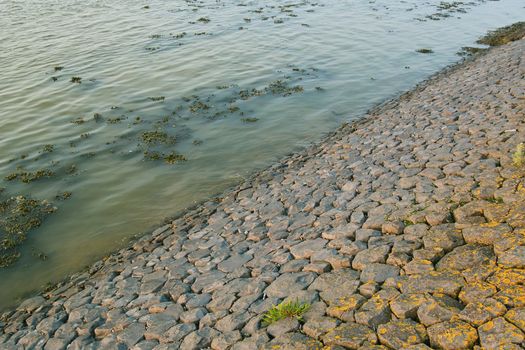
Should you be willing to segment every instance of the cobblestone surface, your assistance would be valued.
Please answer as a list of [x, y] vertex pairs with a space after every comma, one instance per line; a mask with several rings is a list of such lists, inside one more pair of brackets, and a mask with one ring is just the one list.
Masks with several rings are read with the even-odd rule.
[[[524, 39], [496, 49], [437, 76], [411, 92], [374, 110], [360, 122], [344, 126], [321, 143], [266, 170], [218, 200], [212, 200], [157, 230], [41, 295], [26, 300], [15, 310], [4, 313], [0, 320], [0, 349], [259, 349], [465, 349], [475, 347], [485, 349], [518, 349], [525, 345], [525, 170], [513, 167], [512, 154], [518, 143], [525, 141]], [[294, 299], [312, 304], [302, 321], [285, 320], [266, 328], [261, 325], [262, 314], [274, 304]]]

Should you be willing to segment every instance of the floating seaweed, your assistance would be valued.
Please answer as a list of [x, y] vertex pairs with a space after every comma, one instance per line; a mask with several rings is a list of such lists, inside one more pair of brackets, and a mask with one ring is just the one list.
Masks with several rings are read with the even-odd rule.
[[55, 173], [48, 169], [41, 169], [34, 172], [26, 171], [22, 169], [18, 169], [18, 170], [6, 176], [4, 180], [10, 181], [19, 180], [25, 183], [29, 183], [44, 178], [49, 178], [55, 175]]
[[498, 46], [506, 44], [510, 42], [522, 39], [525, 35], [525, 22], [518, 22], [511, 25], [503, 27], [493, 31], [488, 32], [488, 33], [477, 41], [478, 44], [482, 44], [492, 46]]
[[56, 211], [57, 208], [53, 206], [48, 202], [44, 200], [37, 200], [21, 195], [13, 197], [0, 201], [0, 267], [6, 267], [14, 263], [20, 257], [20, 253], [17, 251], [17, 247], [23, 243], [27, 238], [27, 233], [34, 228], [39, 227], [47, 216]]

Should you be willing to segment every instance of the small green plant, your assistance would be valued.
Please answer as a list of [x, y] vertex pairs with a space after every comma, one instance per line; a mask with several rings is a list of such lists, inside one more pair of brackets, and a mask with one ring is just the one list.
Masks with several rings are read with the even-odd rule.
[[295, 318], [302, 321], [302, 315], [310, 309], [310, 303], [304, 303], [297, 301], [293, 301], [283, 302], [278, 305], [275, 305], [269, 310], [265, 313], [262, 319], [262, 325], [265, 327], [274, 323], [280, 320], [288, 318]]
[[525, 165], [525, 144], [523, 143], [521, 143], [517, 145], [516, 150], [513, 155], [513, 162], [516, 167], [523, 167], [521, 166]]

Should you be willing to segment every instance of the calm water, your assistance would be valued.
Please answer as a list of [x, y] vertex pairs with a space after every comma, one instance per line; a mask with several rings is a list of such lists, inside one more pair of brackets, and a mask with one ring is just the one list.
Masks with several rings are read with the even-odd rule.
[[[439, 1], [342, 0], [290, 1], [153, 0], [149, 1], [121, 0], [102, 1], [0, 0], [0, 184], [9, 196], [22, 194], [52, 201], [58, 209], [37, 230], [31, 231], [21, 250], [21, 258], [13, 267], [0, 269], [0, 309], [13, 304], [17, 299], [86, 265], [124, 244], [127, 238], [147, 230], [164, 219], [239, 182], [243, 177], [318, 139], [344, 121], [358, 118], [367, 108], [410, 87], [441, 68], [460, 59], [455, 53], [463, 46], [470, 45], [488, 30], [524, 19], [523, 0], [477, 1], [454, 12], [438, 8]], [[27, 170], [50, 169], [56, 176], [27, 184], [3, 179], [19, 167]], [[144, 151], [152, 158], [163, 158], [174, 151], [188, 159], [175, 164], [145, 158]], [[55, 200], [56, 194], [66, 191], [73, 193], [68, 201]], [[415, 49], [432, 48], [433, 54], [415, 53]], [[35, 256], [34, 251], [48, 255], [45, 262]], [[53, 152], [43, 152], [44, 145], [52, 145]], [[81, 77], [81, 83], [70, 82], [72, 77]], [[162, 136], [150, 141], [145, 135]]]

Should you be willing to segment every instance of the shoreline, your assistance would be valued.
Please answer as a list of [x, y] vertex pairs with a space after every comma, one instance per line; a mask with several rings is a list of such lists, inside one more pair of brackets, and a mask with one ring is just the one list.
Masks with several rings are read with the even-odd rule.
[[[336, 164], [337, 158], [331, 152], [339, 154], [340, 148], [352, 150], [355, 144], [345, 142], [345, 138], [353, 138], [354, 134], [364, 132], [375, 123], [390, 123], [394, 129], [396, 124], [381, 115], [393, 111], [442, 81], [471, 67], [486, 57], [496, 56], [499, 52], [515, 50], [523, 51], [524, 39], [505, 46], [493, 48], [479, 56], [456, 63], [436, 73], [413, 88], [372, 108], [361, 118], [353, 122], [344, 124], [318, 142], [299, 152], [286, 157], [276, 164], [249, 177], [246, 181], [223, 194], [189, 208], [173, 220], [173, 225], [165, 225], [139, 238], [128, 246], [91, 265], [88, 270], [74, 274], [39, 296], [28, 299], [18, 306], [17, 311], [7, 311], [0, 322], [0, 344], [4, 343], [8, 346], [25, 345], [38, 345], [43, 339], [57, 348], [73, 343], [77, 346], [111, 346], [121, 344], [131, 348], [141, 342], [157, 346], [168, 344], [185, 348], [193, 343], [194, 348], [211, 347], [215, 349], [225, 349], [234, 344], [242, 341], [246, 347], [237, 347], [241, 349], [256, 348], [268, 342], [283, 349], [302, 342], [308, 346], [320, 346], [317, 342], [352, 348], [358, 348], [367, 343], [400, 344], [377, 333], [378, 327], [386, 326], [389, 334], [394, 334], [407, 326], [417, 329], [412, 313], [392, 310], [392, 301], [397, 300], [404, 294], [430, 294], [418, 306], [425, 304], [440, 306], [444, 303], [458, 311], [454, 315], [461, 314], [469, 304], [457, 298], [465, 283], [458, 282], [455, 274], [439, 279], [444, 291], [437, 291], [435, 287], [429, 287], [422, 292], [416, 287], [398, 277], [416, 275], [424, 271], [431, 272], [427, 263], [411, 264], [415, 258], [409, 261], [397, 260], [389, 264], [387, 256], [398, 242], [387, 237], [401, 237], [403, 242], [424, 242], [416, 249], [428, 250], [424, 237], [434, 226], [449, 225], [450, 218], [442, 208], [430, 214], [431, 218], [416, 218], [414, 222], [393, 210], [389, 212], [388, 205], [395, 205], [379, 195], [371, 179], [367, 198], [376, 195], [372, 201], [380, 205], [367, 207], [367, 199], [359, 198], [362, 185], [349, 182], [341, 185], [339, 193], [333, 188], [323, 189], [333, 197], [339, 198], [344, 205], [358, 198], [365, 201], [352, 209], [346, 207], [346, 211], [359, 212], [364, 215], [352, 219], [352, 214], [340, 221], [345, 215], [332, 204], [325, 203], [327, 210], [317, 210], [316, 219], [300, 213], [313, 213], [327, 195], [323, 196], [313, 208], [306, 202], [301, 210], [297, 203], [285, 208], [271, 206], [277, 202], [258, 203], [257, 199], [250, 199], [249, 193], [262, 189], [262, 196], [279, 196], [264, 189], [276, 184], [280, 177], [282, 183], [292, 186], [294, 182], [286, 183], [288, 175], [300, 178], [302, 167], [325, 157]], [[264, 311], [273, 303], [291, 297], [291, 293], [312, 304], [311, 313], [302, 327], [298, 324], [281, 324], [288, 332], [270, 331], [259, 326], [258, 322]], [[446, 348], [440, 341], [447, 342], [436, 335], [430, 335], [429, 329], [437, 325], [448, 326], [454, 322], [461, 322], [454, 327], [462, 327], [467, 334], [473, 334], [472, 323], [464, 320], [455, 321], [451, 318], [428, 325], [424, 323], [423, 331], [413, 334], [420, 344], [431, 343]], [[253, 262], [255, 260], [266, 261], [257, 255], [258, 251], [273, 247], [279, 253], [276, 264], [281, 267], [299, 260], [308, 261], [305, 265], [290, 267], [290, 271], [272, 268], [268, 272]], [[220, 303], [228, 304], [228, 299], [213, 303], [217, 299], [215, 293], [229, 295], [225, 291], [231, 291], [230, 282], [239, 280], [251, 280], [242, 287], [254, 289], [254, 293], [245, 295], [241, 290], [234, 289], [235, 298], [227, 310], [220, 309]], [[113, 303], [122, 299], [104, 292], [110, 290], [126, 294], [116, 286], [123, 281], [137, 288], [131, 291], [137, 295], [122, 305]], [[200, 249], [200, 243], [210, 241], [221, 240], [219, 251], [223, 248], [229, 251], [227, 257], [211, 256], [209, 250], [216, 245]], [[463, 244], [444, 247], [441, 256], [422, 260], [430, 261], [433, 268], [456, 249], [471, 244], [464, 239]], [[247, 215], [228, 210], [228, 206], [237, 207], [242, 202], [252, 202], [254, 212]], [[348, 294], [334, 296], [320, 280], [326, 280], [348, 289], [340, 291]], [[354, 331], [368, 335], [357, 345], [350, 342], [339, 344], [341, 337], [350, 339]], [[377, 128], [376, 137], [386, 132], [391, 134], [377, 139], [375, 147], [386, 152], [379, 140], [393, 139], [390, 130]], [[381, 253], [379, 258], [362, 254], [383, 246], [389, 246], [389, 253]], [[132, 345], [133, 339], [118, 336], [131, 328], [142, 335]], [[383, 305], [378, 315], [364, 306], [375, 299]], [[271, 229], [284, 223], [271, 221], [276, 217], [289, 217], [290, 224], [284, 229]], [[424, 177], [435, 182], [443, 178], [443, 171], [436, 175], [437, 171], [429, 170]], [[112, 311], [125, 307], [132, 314], [124, 316], [118, 315], [107, 317]], [[385, 211], [398, 217], [392, 225], [388, 220], [378, 218]], [[455, 224], [466, 227], [482, 223], [457, 220], [453, 213]], [[230, 313], [231, 309], [240, 300], [249, 304], [245, 308]], [[70, 332], [56, 337], [56, 331], [67, 326], [75, 325]], [[89, 309], [78, 320], [71, 317], [77, 309]], [[405, 197], [414, 187], [408, 183], [400, 187]], [[307, 180], [315, 187], [323, 188], [323, 183], [315, 182], [308, 173]], [[228, 232], [227, 226], [239, 220], [237, 231]], [[493, 305], [510, 307], [504, 300], [494, 299]], [[423, 231], [420, 225], [429, 226], [423, 234], [412, 228], [405, 232], [409, 227], [416, 226]], [[342, 158], [339, 171], [348, 175], [344, 170], [348, 165]], [[334, 210], [334, 218], [324, 219], [323, 213]], [[89, 310], [97, 310], [95, 319], [88, 321]], [[479, 343], [477, 332], [475, 339], [467, 339], [469, 346]], [[320, 168], [314, 171], [318, 176], [330, 176]], [[380, 169], [372, 169], [378, 178], [386, 173]], [[448, 231], [440, 233], [449, 240], [454, 234]], [[522, 331], [513, 329], [516, 339], [521, 339]], [[475, 255], [490, 256], [488, 252], [475, 250]], [[171, 271], [176, 269], [181, 263], [187, 271]], [[359, 255], [367, 263], [354, 263]], [[344, 232], [336, 230], [346, 220]], [[443, 294], [454, 301], [444, 298], [440, 299], [434, 294]], [[223, 279], [230, 281], [223, 285], [216, 285]], [[386, 317], [385, 299], [390, 307]], [[378, 270], [370, 271], [365, 265], [372, 266]], [[397, 170], [390, 169], [387, 174], [396, 174]], [[166, 329], [161, 328], [166, 322], [171, 326]], [[406, 321], [394, 322], [393, 314], [398, 319]], [[253, 232], [242, 233], [244, 227]], [[339, 305], [341, 296], [346, 304]], [[404, 240], [405, 235], [411, 236], [411, 240]], [[505, 320], [497, 321], [507, 327]], [[355, 178], [354, 167], [350, 177]], [[403, 171], [411, 173], [410, 166]], [[331, 186], [339, 185], [335, 179]], [[171, 334], [171, 338], [165, 336], [166, 331]], [[401, 195], [400, 202], [407, 202]], [[316, 250], [324, 253], [316, 256]], [[341, 276], [350, 282], [348, 286]], [[463, 309], [456, 303], [464, 303]], [[259, 220], [258, 225], [249, 224]], [[435, 242], [433, 247], [439, 247], [439, 243]], [[137, 278], [139, 282], [128, 282]], [[188, 258], [193, 252], [196, 257]], [[393, 146], [398, 142], [390, 140]], [[499, 197], [491, 196], [497, 202]], [[348, 196], [340, 193], [351, 192]], [[453, 211], [469, 205], [465, 204]], [[207, 255], [200, 250], [208, 250]], [[101, 291], [102, 296], [94, 295]], [[348, 305], [355, 302], [354, 308]], [[423, 131], [416, 128], [415, 133]], [[179, 288], [180, 293], [172, 291]], [[95, 306], [85, 308], [86, 304]], [[325, 168], [328, 173], [333, 169]], [[368, 249], [363, 246], [367, 241]], [[370, 239], [374, 244], [370, 248]], [[445, 210], [450, 215], [451, 209]], [[297, 221], [304, 221], [294, 226]], [[331, 230], [317, 229], [324, 227]], [[136, 275], [136, 270], [143, 270]], [[149, 275], [156, 275], [150, 280]], [[143, 303], [136, 303], [137, 298]], [[254, 266], [245, 267], [249, 263]], [[46, 320], [45, 324], [39, 327]]]

